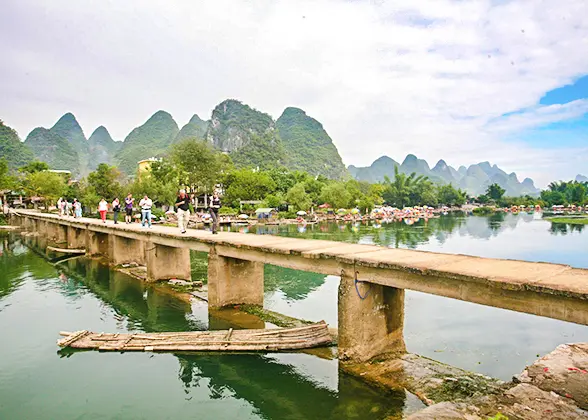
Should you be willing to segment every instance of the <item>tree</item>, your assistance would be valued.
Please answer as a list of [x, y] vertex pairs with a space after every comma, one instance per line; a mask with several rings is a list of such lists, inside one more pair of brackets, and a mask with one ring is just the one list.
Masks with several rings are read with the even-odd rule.
[[63, 196], [66, 190], [66, 185], [63, 177], [58, 174], [44, 171], [45, 172], [36, 172], [30, 173], [26, 176], [24, 184], [25, 191], [30, 195], [40, 197], [41, 199], [46, 205], [56, 201], [59, 197]]
[[492, 200], [497, 201], [501, 199], [502, 198], [506, 191], [499, 184], [495, 183], [490, 185], [489, 185], [486, 191], [486, 195]]
[[450, 206], [456, 206], [465, 204], [466, 200], [466, 196], [464, 192], [460, 189], [456, 190], [451, 184], [447, 184], [438, 187], [438, 192], [437, 190], [439, 204]]
[[307, 193], [305, 189], [305, 184], [301, 183], [296, 183], [288, 192], [286, 196], [286, 200], [288, 204], [292, 205], [296, 211], [301, 210], [305, 211], [309, 209], [312, 204], [312, 201]]
[[351, 196], [347, 190], [345, 184], [341, 182], [332, 182], [324, 187], [320, 195], [320, 199], [323, 203], [327, 203], [337, 208], [346, 208], [349, 204], [351, 200]]
[[135, 179], [128, 187], [135, 198], [139, 199], [146, 195], [147, 195], [152, 199], [154, 203], [158, 203], [164, 205], [171, 205], [174, 201], [178, 193], [177, 183], [172, 180], [161, 179], [157, 178], [151, 173], [147, 173]]
[[28, 174], [31, 173], [46, 171], [50, 168], [49, 167], [47, 163], [40, 161], [33, 161], [19, 168], [19, 172], [26, 173]]
[[97, 196], [101, 198], [104, 198], [108, 201], [112, 200], [116, 197], [120, 197], [122, 193], [122, 187], [120, 183], [121, 174], [117, 168], [104, 163], [98, 165], [97, 169], [89, 174], [87, 178], [87, 183], [89, 187], [93, 188]]
[[415, 205], [424, 203], [420, 202], [422, 198], [418, 193], [419, 189], [424, 189], [423, 183], [428, 182], [428, 178], [423, 176], [417, 176], [414, 172], [407, 176], [406, 174], [399, 172], [398, 167], [395, 167], [395, 175], [393, 183], [388, 177], [385, 177], [385, 188], [383, 194], [384, 200], [388, 203], [396, 206], [402, 208], [410, 204]]
[[215, 185], [219, 182], [222, 172], [227, 169], [228, 160], [221, 153], [213, 149], [212, 145], [208, 142], [194, 138], [188, 138], [172, 146], [170, 157], [171, 163], [177, 168], [180, 183], [190, 187], [191, 191], [197, 191], [202, 190], [206, 192], [212, 192]]
[[285, 201], [284, 197], [281, 192], [277, 192], [274, 194], [270, 194], [265, 197], [264, 202], [264, 206], [268, 207], [269, 208], [277, 208], [281, 206]]
[[581, 183], [577, 182], [572, 183], [568, 184], [565, 194], [567, 199], [570, 204], [582, 205], [586, 198], [586, 194], [587, 190], [585, 186]]
[[292, 188], [297, 182], [296, 177], [294, 173], [290, 172], [283, 168], [279, 168], [275, 167], [265, 172], [273, 179], [276, 185], [276, 191], [286, 194], [290, 188]]
[[0, 161], [0, 191], [13, 188], [15, 181], [14, 177], [10, 176], [8, 162], [3, 157]]
[[258, 172], [247, 169], [234, 170], [224, 176], [225, 194], [225, 203], [237, 208], [239, 200], [263, 200], [268, 194], [275, 193], [276, 185], [272, 178], [265, 172]]

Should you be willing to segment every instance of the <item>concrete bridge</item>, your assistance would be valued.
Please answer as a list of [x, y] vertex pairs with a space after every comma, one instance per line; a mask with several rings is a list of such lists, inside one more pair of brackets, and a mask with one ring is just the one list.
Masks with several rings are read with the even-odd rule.
[[588, 270], [555, 264], [481, 258], [469, 256], [444, 254], [329, 241], [298, 239], [272, 236], [221, 232], [217, 236], [201, 230], [190, 230], [182, 236], [177, 228], [158, 226], [148, 229], [136, 224], [105, 224], [96, 219], [61, 218], [55, 215], [20, 210], [12, 214], [11, 223], [21, 225], [24, 229], [37, 232], [62, 247], [86, 249], [88, 255], [101, 257], [116, 265], [132, 262], [147, 265], [147, 280], [154, 281], [173, 278], [190, 279], [190, 250], [208, 253], [208, 298], [210, 307], [215, 308], [237, 304], [263, 305], [264, 263], [299, 270], [340, 276], [338, 315], [339, 319], [339, 358], [343, 361], [361, 362], [383, 354], [404, 351], [403, 327], [404, 315], [404, 289], [412, 290], [581, 324], [588, 325]]

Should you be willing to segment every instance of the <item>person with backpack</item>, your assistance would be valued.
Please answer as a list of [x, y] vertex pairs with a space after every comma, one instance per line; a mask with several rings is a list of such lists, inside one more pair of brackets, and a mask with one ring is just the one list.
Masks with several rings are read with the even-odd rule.
[[218, 213], [221, 207], [221, 203], [218, 192], [216, 190], [213, 195], [210, 199], [209, 212], [212, 219], [212, 234], [218, 234]]
[[113, 202], [112, 203], [113, 216], [114, 224], [118, 224], [118, 219], [121, 209], [120, 203], [118, 198], [115, 198]]

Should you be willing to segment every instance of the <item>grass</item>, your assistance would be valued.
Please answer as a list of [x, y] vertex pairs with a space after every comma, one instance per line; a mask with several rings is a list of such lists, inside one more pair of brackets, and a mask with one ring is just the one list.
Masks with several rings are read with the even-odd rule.
[[577, 217], [550, 217], [543, 219], [550, 222], [555, 223], [568, 224], [583, 225], [588, 224], [588, 217], [584, 217], [581, 216]]

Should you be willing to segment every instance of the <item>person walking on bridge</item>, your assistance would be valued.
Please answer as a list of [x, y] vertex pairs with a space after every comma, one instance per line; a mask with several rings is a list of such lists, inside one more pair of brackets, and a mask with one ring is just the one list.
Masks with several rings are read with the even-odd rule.
[[125, 199], [125, 222], [128, 224], [132, 222], [132, 215], [133, 211], [134, 199], [131, 193], [129, 193]]
[[209, 211], [212, 219], [212, 234], [218, 234], [218, 213], [221, 206], [221, 202], [217, 191], [215, 191], [213, 195], [210, 199]]
[[139, 205], [141, 208], [141, 222], [143, 227], [145, 226], [145, 222], [149, 223], [147, 224], [150, 229], [152, 225], [151, 216], [151, 210], [153, 203], [151, 199], [149, 198], [147, 194], [145, 194], [143, 198], [142, 200], [141, 198]]
[[185, 190], [183, 189], [179, 191], [179, 194], [176, 200], [175, 206], [177, 209], [178, 226], [182, 234], [186, 233], [190, 216], [190, 208], [189, 210], [190, 199]]
[[82, 207], [80, 201], [79, 201], [76, 199], [75, 198], [73, 202], [74, 218], [81, 218], [82, 216]]
[[119, 199], [117, 198], [116, 197], [112, 203], [113, 215], [114, 224], [118, 224], [118, 219], [120, 212], [121, 208]]
[[100, 216], [100, 217], [104, 224], [105, 222], [106, 224], [106, 216], [108, 209], [108, 204], [107, 202], [103, 197], [99, 203], [98, 208], [98, 209]]

